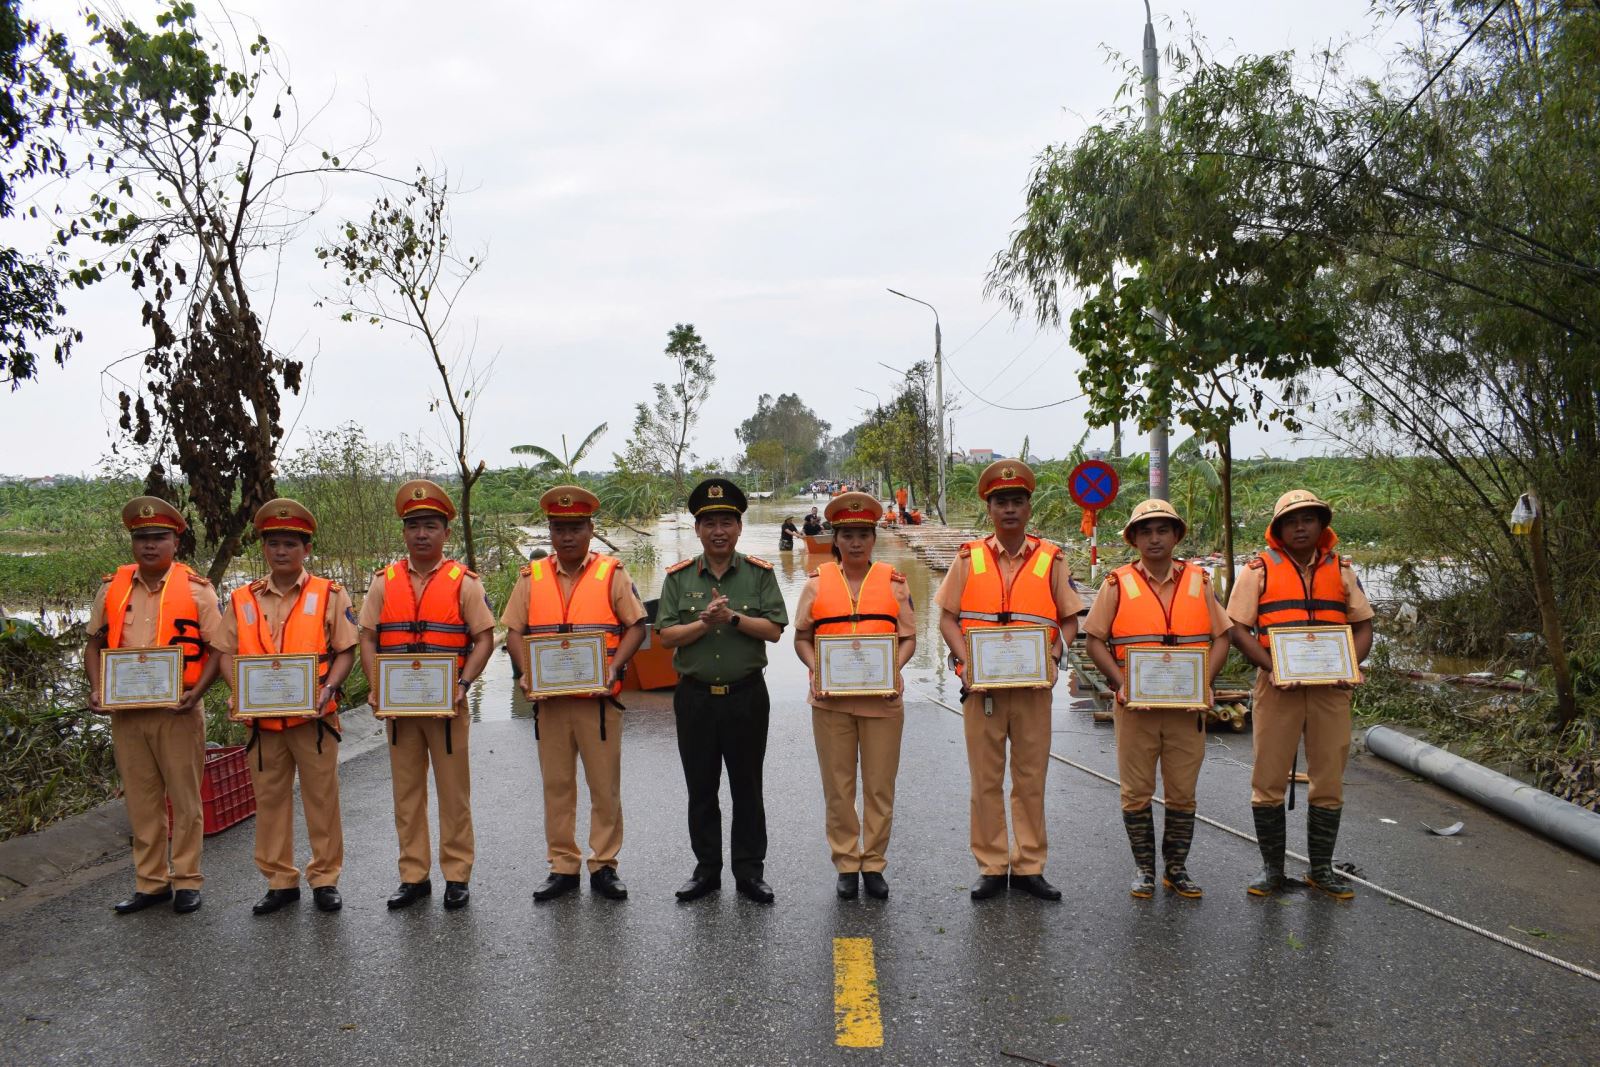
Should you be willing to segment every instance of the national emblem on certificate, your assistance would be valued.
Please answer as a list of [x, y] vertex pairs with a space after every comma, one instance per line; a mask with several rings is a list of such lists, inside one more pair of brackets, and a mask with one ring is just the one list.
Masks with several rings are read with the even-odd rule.
[[317, 658], [314, 654], [237, 656], [234, 660], [233, 690], [236, 716], [243, 718], [288, 717], [312, 717], [317, 715], [316, 700], [318, 693]]
[[605, 636], [601, 631], [546, 635], [534, 635], [527, 637], [530, 691], [533, 699], [560, 696], [593, 696], [605, 693], [606, 658]]
[[183, 691], [183, 652], [176, 645], [157, 648], [108, 649], [101, 652], [101, 706], [109, 711], [168, 706], [176, 705], [181, 699]]
[[1206, 688], [1209, 652], [1205, 648], [1193, 649], [1162, 647], [1130, 647], [1126, 650], [1125, 673], [1128, 707], [1161, 709], [1203, 709], [1207, 707]]
[[1269, 630], [1274, 682], [1279, 684], [1292, 683], [1313, 686], [1358, 682], [1359, 677], [1352, 630], [1348, 624], [1298, 627], [1276, 627]]
[[1047, 688], [1051, 685], [1048, 670], [1050, 645], [1049, 630], [1045, 627], [1007, 627], [976, 628], [967, 632], [968, 656], [966, 681], [969, 688], [977, 691], [1010, 688]]
[[819, 635], [815, 639], [815, 688], [820, 696], [892, 696], [897, 692], [895, 665], [898, 642], [896, 634], [862, 635]]
[[374, 683], [377, 699], [376, 715], [380, 717], [450, 717], [455, 715], [456, 661], [452, 654], [388, 654], [377, 656], [377, 678]]

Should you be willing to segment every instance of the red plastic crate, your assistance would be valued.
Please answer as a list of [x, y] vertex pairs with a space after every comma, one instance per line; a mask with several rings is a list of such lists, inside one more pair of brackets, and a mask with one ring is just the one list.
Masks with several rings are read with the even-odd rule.
[[[218, 833], [256, 814], [256, 800], [248, 767], [246, 750], [243, 745], [207, 750], [201, 789], [205, 836]], [[171, 809], [169, 800], [167, 807], [170, 837]]]

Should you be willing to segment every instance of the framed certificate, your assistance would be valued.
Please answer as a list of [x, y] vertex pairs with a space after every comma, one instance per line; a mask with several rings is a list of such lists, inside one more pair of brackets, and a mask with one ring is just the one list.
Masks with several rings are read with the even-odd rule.
[[101, 707], [109, 711], [156, 707], [171, 707], [181, 700], [183, 692], [183, 651], [175, 645], [155, 648], [106, 649], [101, 652]]
[[607, 658], [604, 634], [596, 631], [564, 634], [532, 635], [524, 638], [528, 651], [528, 683], [533, 699], [561, 696], [598, 696], [608, 691], [605, 682]]
[[1355, 683], [1359, 677], [1351, 627], [1347, 625], [1321, 625], [1301, 627], [1277, 627], [1269, 629], [1274, 681], [1278, 683], [1295, 683], [1314, 686], [1333, 685], [1342, 682]]
[[1206, 689], [1209, 648], [1131, 647], [1126, 650], [1124, 670], [1128, 707], [1168, 709], [1207, 709]]
[[381, 654], [376, 657], [378, 677], [373, 682], [377, 697], [376, 714], [381, 717], [453, 717], [456, 713], [454, 696], [457, 684], [455, 657], [450, 654], [402, 654]]
[[291, 655], [256, 655], [235, 657], [233, 685], [236, 716], [243, 718], [286, 717], [314, 717], [319, 712], [315, 705], [320, 687], [317, 676], [318, 657], [311, 654]]
[[1049, 629], [1042, 626], [976, 628], [967, 632], [968, 660], [966, 667], [966, 681], [970, 690], [987, 690], [1014, 688], [1047, 688], [1051, 685], [1048, 670], [1050, 646]]
[[823, 635], [815, 637], [815, 688], [820, 696], [892, 696], [897, 692], [895, 664], [898, 644], [897, 636], [893, 634], [872, 635]]

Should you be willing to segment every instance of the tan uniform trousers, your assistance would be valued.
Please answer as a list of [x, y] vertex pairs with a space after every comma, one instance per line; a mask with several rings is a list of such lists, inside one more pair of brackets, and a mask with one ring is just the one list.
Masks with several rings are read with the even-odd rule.
[[[205, 727], [200, 713], [177, 714], [166, 709], [133, 709], [111, 713], [115, 762], [123, 783], [126, 807], [131, 826], [137, 891], [154, 894], [167, 888], [198, 889], [204, 881], [200, 870], [204, 821], [200, 792], [204, 768]], [[169, 799], [172, 811], [170, 841], [166, 805]]]
[[314, 722], [279, 731], [261, 730], [248, 760], [257, 802], [255, 848], [255, 863], [272, 890], [298, 887], [301, 873], [295, 864], [293, 786], [298, 771], [302, 803], [311, 849], [311, 860], [305, 869], [306, 880], [313, 888], [337, 885], [342, 868], [343, 842], [338, 775], [338, 743], [330, 733], [324, 733], [319, 754], [317, 741], [319, 730]]
[[[453, 719], [413, 718], [389, 721], [391, 772], [397, 834], [400, 847], [399, 871], [401, 882], [414, 883], [429, 879], [432, 866], [428, 818], [428, 776], [430, 763], [438, 796], [440, 841], [439, 854], [441, 872], [447, 881], [469, 882], [475, 857], [475, 841], [470, 804], [469, 717], [463, 712]], [[450, 730], [451, 754], [446, 751], [446, 722]]]
[[1254, 765], [1251, 803], [1255, 806], [1275, 806], [1283, 804], [1289, 777], [1304, 733], [1309, 790], [1308, 803], [1315, 807], [1338, 809], [1343, 805], [1342, 778], [1351, 745], [1351, 692], [1328, 687], [1313, 687], [1284, 691], [1273, 686], [1264, 672], [1258, 672], [1252, 710], [1254, 745]]
[[543, 783], [544, 817], [547, 854], [552, 873], [578, 875], [582, 856], [576, 842], [577, 760], [581, 758], [590, 798], [589, 845], [589, 871], [609, 866], [615, 869], [623, 838], [623, 816], [620, 792], [622, 717], [615, 705], [606, 705], [606, 740], [600, 740], [598, 701], [560, 698], [540, 702], [538, 716], [538, 756]]
[[1205, 756], [1207, 734], [1198, 726], [1200, 714], [1191, 710], [1157, 709], [1132, 709], [1117, 704], [1113, 713], [1122, 810], [1131, 812], [1143, 810], [1151, 805], [1154, 794], [1158, 763], [1164, 790], [1164, 802], [1169, 810], [1193, 813], [1196, 809], [1196, 784]]
[[[904, 722], [903, 715], [875, 717], [860, 716], [813, 707], [812, 720], [826, 809], [825, 833], [837, 872], [882, 872], [886, 865], [885, 854], [891, 832], [894, 796]], [[864, 815], [858, 819], [856, 804], [857, 768], [859, 763]]]
[[[1049, 690], [1002, 690], [989, 694], [993, 703], [993, 715], [984, 715], [984, 694], [972, 692], [963, 703], [964, 728], [971, 779], [971, 849], [983, 875], [1043, 874], [1048, 848], [1044, 811], [1044, 788], [1049, 759], [1052, 696]], [[1008, 848], [1004, 787], [1008, 739], [1010, 743], [1011, 801], [1011, 825], [1016, 847]]]

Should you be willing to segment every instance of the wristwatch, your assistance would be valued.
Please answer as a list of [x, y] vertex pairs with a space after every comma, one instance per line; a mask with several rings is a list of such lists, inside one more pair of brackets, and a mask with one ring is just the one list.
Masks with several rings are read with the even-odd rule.
[[741, 616], [735, 613], [730, 616], [730, 625], [737, 629], [739, 628]]

